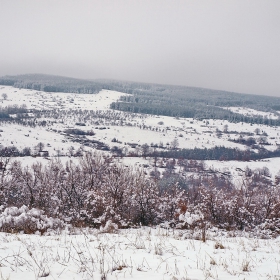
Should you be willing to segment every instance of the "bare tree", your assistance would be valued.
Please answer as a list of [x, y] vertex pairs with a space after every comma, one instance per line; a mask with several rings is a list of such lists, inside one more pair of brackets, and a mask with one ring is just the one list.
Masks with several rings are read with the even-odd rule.
[[171, 149], [175, 149], [174, 150], [178, 148], [179, 146], [179, 142], [177, 138], [173, 138], [175, 139], [171, 142]]
[[149, 145], [146, 143], [142, 145], [141, 148], [142, 155], [145, 159], [147, 155], [148, 155], [149, 151]]

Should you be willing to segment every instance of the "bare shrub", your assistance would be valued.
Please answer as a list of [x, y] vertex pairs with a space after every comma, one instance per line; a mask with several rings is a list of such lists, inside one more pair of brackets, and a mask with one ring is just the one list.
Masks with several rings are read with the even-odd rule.
[[[34, 164], [30, 167], [22, 167], [18, 161], [11, 162], [3, 158], [3, 167], [0, 171], [0, 202], [3, 209], [13, 206], [20, 210], [23, 205], [27, 205], [26, 213], [32, 209], [38, 209], [41, 213], [40, 220], [44, 216], [59, 219], [78, 227], [106, 227], [106, 223], [109, 221], [121, 228], [143, 225], [156, 225], [160, 224], [171, 227], [201, 231], [201, 239], [205, 241], [207, 229], [212, 226], [228, 230], [250, 230], [269, 231], [280, 235], [280, 191], [279, 184], [273, 184], [268, 169], [252, 170], [244, 173], [242, 186], [235, 187], [227, 178], [227, 174], [207, 173], [200, 169], [199, 176], [191, 175], [184, 179], [178, 175], [170, 177], [164, 177], [159, 181], [149, 178], [140, 170], [136, 170], [114, 163], [113, 158], [96, 153], [85, 153], [77, 165], [71, 161], [63, 164], [58, 160], [51, 161], [45, 166], [39, 163]], [[36, 231], [37, 227], [30, 226], [32, 231]]]

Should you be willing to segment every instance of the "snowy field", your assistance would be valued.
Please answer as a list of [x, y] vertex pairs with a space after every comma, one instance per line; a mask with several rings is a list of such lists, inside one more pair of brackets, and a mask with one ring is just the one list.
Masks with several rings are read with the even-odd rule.
[[19, 89], [9, 86], [0, 86], [0, 94], [1, 98], [3, 93], [7, 95], [7, 99], [5, 100], [2, 98], [0, 105], [4, 107], [5, 106], [17, 105], [20, 106], [25, 105], [29, 109], [43, 110], [62, 109], [72, 109], [95, 110], [103, 110], [108, 109], [111, 103], [118, 100], [121, 96], [126, 95], [125, 93], [115, 92], [117, 91], [103, 90], [97, 94], [84, 94], [62, 93], [49, 93], [45, 92], [26, 89]]
[[236, 113], [242, 114], [248, 116], [261, 116], [265, 118], [272, 119], [278, 119], [279, 117], [279, 115], [270, 112], [266, 112], [255, 110], [250, 108], [240, 107], [223, 107], [223, 108], [233, 112]]
[[245, 280], [268, 279], [280, 279], [280, 239], [260, 239], [253, 237], [230, 237], [225, 233], [208, 232], [206, 243], [194, 239], [193, 233], [182, 231], [170, 231], [163, 229], [140, 228], [140, 229], [120, 230], [116, 233], [104, 233], [97, 231], [89, 233], [85, 229], [83, 234], [76, 234], [62, 233], [58, 235], [46, 236], [0, 233], [1, 246], [0, 251], [0, 279], [21, 280], [26, 279], [30, 280], [35, 279], [113, 279], [178, 279], [182, 280], [193, 279], [222, 279], [226, 280], [235, 279]]
[[[152, 145], [161, 145], [166, 149], [170, 149], [175, 138], [179, 148], [212, 148], [216, 146], [221, 146], [246, 150], [248, 146], [233, 142], [243, 133], [243, 138], [253, 137], [258, 142], [261, 137], [265, 137], [267, 144], [265, 148], [273, 152], [280, 144], [280, 132], [278, 127], [244, 123], [231, 123], [221, 120], [206, 120], [202, 121], [188, 118], [176, 118], [164, 116], [145, 115], [114, 111], [109, 108], [110, 103], [118, 100], [124, 93], [114, 91], [104, 90], [97, 94], [49, 93], [39, 91], [0, 86], [1, 106], [24, 105], [29, 109], [33, 109], [60, 112], [59, 115], [38, 119], [50, 121], [48, 125], [32, 127], [13, 123], [1, 123], [0, 128], [0, 144], [4, 147], [15, 145], [19, 150], [29, 146], [32, 152], [36, 151], [38, 143], [44, 143], [44, 150], [48, 151], [50, 159], [59, 157], [64, 162], [69, 160], [69, 150], [88, 150], [92, 149], [79, 142], [72, 140], [63, 133], [66, 129], [73, 128], [85, 131], [93, 131], [96, 135], [84, 137], [91, 141], [99, 141], [105, 144], [110, 148], [117, 146], [127, 153], [131, 152], [141, 154], [141, 145], [145, 144]], [[228, 170], [237, 179], [241, 174], [238, 168], [243, 169], [247, 166], [252, 169], [268, 167], [273, 177], [279, 172], [280, 158], [275, 158], [257, 162], [242, 162], [232, 161], [228, 162], [212, 161], [206, 161], [206, 167], [222, 171]], [[133, 166], [137, 168], [146, 165], [152, 166], [152, 159], [144, 159], [140, 157], [129, 157], [121, 160], [124, 164]], [[26, 157], [18, 159], [26, 165], [39, 161], [47, 164], [47, 159]], [[229, 107], [237, 112], [247, 114], [260, 114], [261, 112], [239, 107]], [[100, 112], [103, 114], [84, 117], [85, 110], [92, 110], [92, 112]], [[266, 112], [262, 112], [264, 117], [272, 118], [276, 116]], [[75, 125], [80, 122], [86, 123], [83, 127]], [[2, 98], [4, 93], [8, 95], [6, 99]], [[130, 147], [132, 142], [137, 148]], [[111, 142], [114, 138], [118, 142]]]
[[271, 179], [272, 177], [273, 181], [276, 175], [280, 176], [280, 158], [268, 158], [263, 160], [255, 161], [244, 162], [238, 161], [222, 161], [206, 160], [205, 163], [207, 167], [207, 169], [218, 170], [221, 172], [230, 172], [230, 173], [234, 179], [234, 181], [238, 184], [242, 184], [242, 176], [244, 176], [244, 172], [246, 168], [247, 167], [251, 169], [252, 170], [259, 170], [263, 168], [269, 168]]
[[[92, 130], [96, 134], [91, 139], [103, 142], [110, 147], [117, 146], [131, 150], [127, 143], [133, 143], [140, 146], [144, 144], [162, 144], [167, 148], [171, 147], [171, 142], [177, 139], [179, 148], [211, 148], [217, 146], [222, 146], [230, 148], [238, 148], [244, 151], [248, 146], [233, 142], [233, 140], [238, 140], [241, 134], [246, 135], [242, 138], [248, 138], [251, 133], [258, 143], [260, 136], [265, 135], [267, 144], [265, 148], [272, 151], [276, 149], [278, 144], [280, 144], [279, 128], [255, 124], [241, 123], [235, 124], [220, 120], [213, 120], [201, 121], [192, 119], [150, 115], [130, 114], [126, 112], [116, 112], [117, 116], [109, 117], [105, 114], [93, 117], [89, 116], [85, 118], [82, 112], [85, 110], [93, 110], [93, 112], [114, 112], [108, 108], [111, 103], [118, 100], [120, 96], [125, 94], [119, 92], [104, 90], [97, 94], [47, 93], [33, 90], [21, 89], [17, 89], [12, 87], [4, 86], [0, 88], [0, 97], [3, 93], [7, 93], [7, 100], [2, 99], [0, 104], [3, 107], [15, 105], [26, 105], [27, 109], [58, 110], [60, 119], [54, 117], [45, 119], [52, 123], [42, 128], [33, 128], [12, 124], [4, 125], [3, 123], [0, 127], [1, 131], [0, 142], [1, 145], [15, 145], [20, 148], [25, 147], [29, 142], [29, 146], [35, 145], [39, 142], [43, 142], [52, 146], [48, 153], [55, 155], [54, 149], [62, 149], [66, 150], [71, 146], [78, 148], [77, 143], [66, 143], [69, 141], [60, 133], [69, 127], [80, 128], [75, 124], [83, 120], [86, 126], [81, 129], [87, 131]], [[122, 143], [111, 143], [114, 138]], [[259, 134], [255, 134], [256, 129], [259, 129]], [[58, 133], [50, 130], [54, 130], [61, 131]], [[52, 143], [48, 142], [53, 139]]]

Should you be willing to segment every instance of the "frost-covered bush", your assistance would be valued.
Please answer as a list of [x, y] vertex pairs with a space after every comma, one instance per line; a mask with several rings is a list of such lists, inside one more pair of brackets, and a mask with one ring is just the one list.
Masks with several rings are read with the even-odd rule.
[[49, 217], [43, 215], [43, 211], [35, 208], [30, 209], [24, 205], [19, 208], [15, 207], [11, 207], [5, 208], [3, 212], [0, 215], [0, 227], [1, 231], [10, 232], [14, 233], [15, 232], [23, 232], [27, 234], [39, 232], [42, 234], [43, 233], [50, 229], [56, 229], [64, 227], [65, 225], [61, 220]]
[[183, 214], [180, 214], [179, 217], [179, 223], [177, 224], [177, 228], [187, 228], [187, 229], [191, 228], [195, 228], [196, 226], [200, 226], [200, 228], [202, 223], [204, 219], [204, 218], [203, 214], [199, 211], [195, 212], [196, 213], [191, 213], [187, 211]]
[[272, 218], [274, 219], [266, 219], [266, 221], [259, 225], [258, 225], [257, 229], [261, 231], [266, 231], [270, 232], [270, 235], [279, 235], [280, 233], [280, 221], [279, 217], [278, 219]]
[[62, 221], [77, 227], [105, 228], [108, 220], [120, 228], [125, 228], [137, 226], [161, 225], [186, 229], [203, 229], [211, 227], [228, 230], [253, 230], [257, 228], [272, 231], [278, 234], [278, 221], [280, 217], [280, 185], [278, 181], [274, 184], [267, 179], [267, 172], [253, 171], [245, 172], [241, 187], [236, 187], [223, 176], [203, 173], [203, 169], [196, 177], [191, 175], [184, 180], [185, 186], [180, 186], [179, 175], [172, 180], [165, 180], [165, 184], [161, 184], [157, 181], [146, 176], [143, 171], [130, 169], [118, 164], [110, 157], [95, 153], [85, 153], [78, 164], [70, 161], [63, 165], [59, 160], [51, 161], [45, 166], [39, 163], [35, 164], [30, 167], [22, 167], [18, 161], [6, 166], [0, 173], [0, 204], [2, 208], [0, 212], [0, 230], [11, 231], [23, 231], [27, 233], [39, 231], [43, 232], [50, 228], [59, 227]]

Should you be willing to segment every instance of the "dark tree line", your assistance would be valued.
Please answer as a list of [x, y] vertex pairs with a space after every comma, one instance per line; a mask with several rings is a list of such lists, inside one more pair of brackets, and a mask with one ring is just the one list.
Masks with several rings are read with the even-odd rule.
[[28, 113], [27, 107], [23, 106], [11, 105], [13, 106], [1, 107], [0, 108], [0, 119], [10, 119], [10, 115], [18, 115], [16, 116], [21, 117]]
[[165, 151], [155, 150], [157, 151], [151, 151], [148, 153], [146, 153], [146, 156], [154, 157], [155, 156], [165, 158], [185, 159], [200, 160], [220, 160], [227, 161], [232, 160], [245, 161], [254, 160], [258, 160], [266, 158], [280, 157], [280, 148], [273, 151], [269, 151], [263, 148], [258, 151], [258, 153], [250, 150], [246, 150], [242, 151], [236, 148], [216, 147], [208, 149], [206, 148], [185, 149], [181, 149]]
[[97, 82], [85, 80], [82, 80], [57, 76], [36, 74], [31, 74], [33, 75], [28, 75], [8, 76], [0, 78], [0, 84], [13, 86], [17, 88], [23, 88], [36, 90], [40, 91], [51, 92], [59, 92], [80, 93], [86, 93], [90, 94], [97, 93], [102, 89], [101, 85]]
[[141, 113], [155, 115], [160, 115], [176, 117], [193, 118], [201, 120], [204, 119], [216, 119], [227, 120], [236, 123], [240, 122], [256, 124], [262, 124], [272, 126], [280, 126], [280, 119], [273, 119], [265, 118], [261, 116], [247, 116], [229, 111], [218, 107], [212, 106], [207, 106], [195, 103], [191, 104], [186, 101], [185, 102], [176, 104], [162, 102], [157, 103], [149, 102], [142, 103], [128, 102], [113, 102], [110, 106], [111, 109], [119, 110], [134, 113]]

